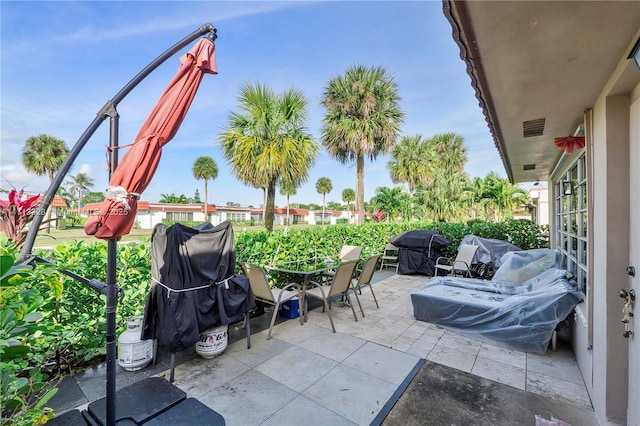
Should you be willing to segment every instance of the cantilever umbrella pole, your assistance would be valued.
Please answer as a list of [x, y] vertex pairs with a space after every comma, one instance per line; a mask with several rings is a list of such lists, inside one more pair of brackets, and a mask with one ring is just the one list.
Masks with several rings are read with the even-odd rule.
[[116, 108], [120, 101], [124, 98], [143, 80], [160, 65], [187, 45], [199, 37], [207, 34], [212, 41], [217, 37], [215, 28], [212, 24], [207, 23], [177, 43], [155, 59], [141, 71], [98, 111], [97, 115], [75, 144], [71, 151], [50, 185], [42, 199], [40, 206], [37, 210], [28, 232], [26, 239], [21, 251], [21, 259], [28, 258], [31, 254], [37, 233], [42, 223], [45, 213], [50, 206], [56, 193], [77, 157], [89, 140], [107, 117], [117, 115]]
[[[88, 141], [106, 118], [110, 117], [110, 162], [109, 179], [114, 172], [118, 162], [118, 155], [115, 149], [118, 145], [119, 117], [116, 108], [119, 102], [131, 92], [137, 85], [160, 65], [187, 45], [199, 37], [207, 34], [213, 42], [217, 36], [215, 27], [211, 24], [207, 23], [174, 45], [149, 64], [118, 92], [111, 100], [106, 103], [72, 149], [47, 191], [34, 218], [21, 251], [21, 261], [32, 259], [31, 252], [45, 213], [51, 204], [54, 196], [73, 163]], [[117, 299], [116, 272], [117, 239], [108, 239], [106, 301], [106, 326], [107, 358], [106, 395], [106, 418], [107, 426], [116, 426], [116, 407], [115, 403], [116, 381], [116, 321]]]

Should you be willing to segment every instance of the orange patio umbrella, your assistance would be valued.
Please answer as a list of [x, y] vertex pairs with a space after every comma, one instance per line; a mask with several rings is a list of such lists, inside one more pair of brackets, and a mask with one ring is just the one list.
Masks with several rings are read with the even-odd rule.
[[190, 106], [205, 73], [217, 74], [214, 43], [206, 38], [201, 38], [189, 51], [180, 58], [181, 64], [177, 73], [164, 91], [137, 135], [133, 144], [111, 176], [102, 206], [97, 213], [89, 218], [84, 227], [86, 233], [101, 239], [116, 239], [129, 233], [134, 222], [137, 209], [137, 201], [152, 179], [161, 158], [162, 147], [174, 137]]

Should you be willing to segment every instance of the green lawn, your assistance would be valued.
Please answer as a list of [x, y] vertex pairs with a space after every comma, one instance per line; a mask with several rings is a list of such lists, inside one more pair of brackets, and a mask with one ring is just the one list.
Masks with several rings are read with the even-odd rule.
[[[53, 230], [49, 233], [43, 230], [39, 231], [35, 241], [34, 247], [47, 247], [63, 245], [75, 240], [85, 241], [89, 242], [98, 241], [95, 237], [87, 235], [82, 227], [75, 227], [62, 230]], [[120, 241], [141, 241], [147, 239], [151, 236], [152, 229], [132, 229], [128, 235], [122, 237]]]
[[[59, 245], [63, 245], [75, 240], [85, 241], [89, 242], [98, 241], [95, 237], [86, 235], [83, 228], [79, 227], [68, 228], [63, 230], [53, 230], [49, 233], [43, 230], [39, 231], [35, 241], [34, 247], [54, 247]], [[132, 229], [130, 233], [122, 237], [120, 241], [143, 241], [151, 237], [152, 229]], [[266, 229], [262, 226], [247, 226], [238, 225], [234, 226], [234, 233], [260, 231]], [[299, 229], [312, 227], [312, 225], [301, 224], [303, 225], [293, 225], [289, 227], [292, 229]], [[5, 235], [0, 233], [0, 243], [6, 240]], [[274, 226], [274, 230], [284, 229], [284, 226]]]

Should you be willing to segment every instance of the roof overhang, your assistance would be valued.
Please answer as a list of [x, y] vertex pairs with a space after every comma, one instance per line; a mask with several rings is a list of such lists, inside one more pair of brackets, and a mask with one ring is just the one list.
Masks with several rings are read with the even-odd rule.
[[640, 19], [640, 8], [635, 1], [461, 1], [443, 0], [443, 10], [453, 29], [453, 37], [459, 46], [461, 57], [467, 64], [467, 70], [509, 179], [515, 183], [548, 180], [562, 153], [554, 144], [554, 138], [573, 135], [584, 120], [584, 112], [593, 106], [621, 58], [626, 58], [637, 37]]

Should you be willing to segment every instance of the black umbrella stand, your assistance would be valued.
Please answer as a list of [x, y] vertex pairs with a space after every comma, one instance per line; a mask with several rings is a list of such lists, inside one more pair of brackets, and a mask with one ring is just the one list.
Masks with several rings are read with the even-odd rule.
[[[116, 107], [134, 88], [160, 65], [199, 37], [206, 36], [214, 42], [217, 37], [217, 31], [212, 24], [207, 23], [177, 43], [155, 59], [141, 71], [101, 108], [96, 117], [81, 136], [74, 146], [43, 197], [29, 230], [18, 263], [24, 263], [41, 262], [46, 260], [32, 254], [34, 242], [46, 212], [50, 206], [55, 195], [75, 160], [88, 141], [106, 118], [110, 118], [110, 162], [109, 179], [118, 165], [118, 156], [117, 151], [118, 143], [119, 116]], [[96, 280], [91, 280], [66, 271], [64, 273], [99, 292], [106, 295], [106, 336], [107, 352], [106, 401], [106, 421], [108, 426], [115, 426], [116, 420], [115, 394], [116, 390], [116, 364], [117, 358], [116, 321], [117, 299], [118, 295], [121, 291], [116, 284], [116, 271], [117, 239], [109, 239], [108, 244], [107, 267], [107, 281], [106, 285]]]

